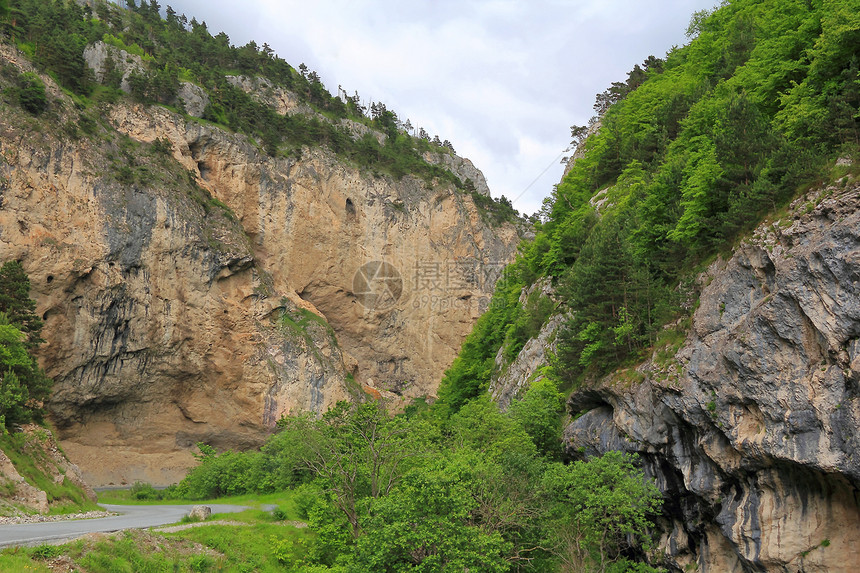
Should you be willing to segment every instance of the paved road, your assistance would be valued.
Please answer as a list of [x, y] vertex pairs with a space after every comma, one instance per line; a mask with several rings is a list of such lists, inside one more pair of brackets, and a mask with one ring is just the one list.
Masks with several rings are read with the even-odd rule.
[[[0, 525], [0, 547], [27, 545], [31, 546], [47, 542], [54, 542], [73, 539], [82, 535], [95, 532], [109, 532], [132, 528], [145, 528], [177, 522], [190, 511], [193, 505], [145, 505], [137, 506], [100, 504], [105, 510], [121, 513], [122, 515], [96, 519], [63, 521], [13, 525]], [[232, 513], [242, 511], [249, 508], [243, 506], [210, 504], [206, 504], [212, 509], [212, 513]]]

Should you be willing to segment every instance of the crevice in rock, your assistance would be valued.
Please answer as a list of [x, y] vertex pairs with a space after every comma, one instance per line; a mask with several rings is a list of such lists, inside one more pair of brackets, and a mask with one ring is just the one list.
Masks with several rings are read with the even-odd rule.
[[205, 421], [195, 419], [182, 404], [175, 402], [175, 404], [185, 419], [195, 424], [205, 424]]

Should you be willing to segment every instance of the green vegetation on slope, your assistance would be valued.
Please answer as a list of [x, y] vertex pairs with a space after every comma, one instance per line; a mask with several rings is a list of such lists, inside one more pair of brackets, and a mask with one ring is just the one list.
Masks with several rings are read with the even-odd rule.
[[[57, 464], [47, 451], [55, 445], [48, 428], [39, 428], [34, 431], [0, 434], [0, 448], [9, 458], [18, 473], [30, 485], [46, 493], [50, 513], [69, 513], [101, 509], [88, 498], [82, 488], [65, 477], [65, 471], [62, 466]], [[0, 504], [0, 514], [16, 514], [20, 511], [34, 511], [17, 506], [14, 500], [10, 501], [16, 485], [0, 476], [0, 497], [5, 503]]]
[[497, 290], [497, 303], [483, 316], [443, 381], [440, 397], [454, 408], [486, 389], [496, 350], [509, 343], [510, 329], [524, 311], [515, 301], [516, 288], [531, 285], [539, 276], [551, 278], [560, 301], [559, 310], [572, 316], [560, 336], [554, 372], [564, 384], [580, 383], [586, 375], [598, 375], [636, 358], [654, 343], [657, 332], [690, 301], [689, 282], [703, 262], [731, 246], [770, 211], [779, 208], [819, 177], [828, 161], [845, 154], [856, 156], [860, 140], [860, 2], [856, 0], [729, 0], [712, 13], [695, 13], [688, 34], [693, 38], [687, 46], [671, 50], [664, 61], [651, 57], [631, 72], [626, 82], [618, 82], [598, 97], [599, 130], [581, 143], [586, 128], [574, 126], [573, 135], [583, 153], [543, 207], [535, 239], [524, 247]]

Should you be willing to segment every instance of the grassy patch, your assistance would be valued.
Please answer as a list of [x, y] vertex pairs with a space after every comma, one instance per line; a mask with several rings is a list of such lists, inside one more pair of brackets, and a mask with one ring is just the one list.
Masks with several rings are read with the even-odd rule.
[[668, 365], [683, 344], [686, 339], [686, 330], [682, 328], [671, 328], [662, 330], [658, 335], [654, 347], [654, 362], [659, 366], [664, 367]]
[[170, 505], [184, 502], [182, 500], [168, 499], [136, 499], [131, 489], [128, 489], [114, 489], [97, 492], [98, 502], [105, 504], [128, 505]]
[[40, 563], [35, 562], [25, 553], [14, 550], [6, 550], [0, 554], [0, 571], [7, 573], [50, 573], [51, 569]]
[[98, 510], [98, 506], [87, 498], [82, 489], [64, 477], [56, 481], [54, 476], [63, 475], [64, 471], [45, 453], [43, 446], [48, 439], [47, 430], [39, 430], [31, 437], [24, 433], [8, 434], [0, 437], [0, 447], [10, 459], [20, 475], [31, 485], [46, 492], [50, 507], [50, 513], [71, 513], [83, 510]]
[[198, 527], [166, 535], [171, 538], [193, 541], [210, 548], [224, 556], [217, 562], [220, 569], [214, 570], [269, 572], [283, 572], [285, 569], [282, 563], [296, 563], [304, 557], [305, 547], [312, 534], [306, 530], [275, 524], [258, 523], [248, 526], [233, 526], [215, 525]]
[[[292, 311], [283, 310], [279, 319], [278, 324], [282, 333], [286, 335], [295, 334], [303, 338], [309, 347], [321, 362], [323, 361], [322, 357], [317, 351], [317, 345], [314, 341], [313, 333], [314, 329], [322, 328], [327, 334], [333, 346], [337, 346], [337, 340], [334, 332], [332, 328], [323, 318], [312, 312], [302, 308], [298, 308]], [[283, 299], [282, 303], [286, 308], [287, 301]]]
[[108, 536], [96, 541], [80, 541], [64, 546], [65, 554], [87, 571], [94, 573], [122, 573], [165, 572], [172, 571], [181, 572], [217, 570], [218, 556], [211, 552], [203, 551], [192, 542], [167, 540], [159, 536], [144, 531], [130, 530], [117, 535]]

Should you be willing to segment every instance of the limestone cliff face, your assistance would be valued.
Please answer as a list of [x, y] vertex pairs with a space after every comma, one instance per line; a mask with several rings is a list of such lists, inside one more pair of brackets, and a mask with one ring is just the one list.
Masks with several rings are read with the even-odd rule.
[[796, 201], [789, 216], [761, 228], [727, 260], [717, 260], [702, 277], [702, 293], [688, 338], [671, 361], [649, 361], [632, 372], [620, 373], [570, 397], [571, 413], [582, 413], [565, 431], [566, 446], [572, 457], [618, 449], [639, 453], [666, 496], [661, 547], [669, 565], [681, 570], [725, 571], [854, 571], [860, 562], [858, 489], [860, 485], [860, 272], [860, 186], [844, 182]]
[[[495, 277], [514, 250], [517, 237], [513, 227], [489, 228], [470, 198], [446, 186], [366, 175], [323, 150], [305, 150], [301, 159], [269, 158], [251, 140], [160, 108], [115, 104], [88, 136], [56, 127], [80, 122], [78, 109], [45, 77], [51, 101], [47, 117], [37, 119], [5, 104], [0, 115], [0, 258], [21, 260], [30, 277], [37, 309], [46, 322], [39, 360], [56, 382], [49, 407], [66, 451], [94, 485], [128, 483], [138, 479], [164, 484], [178, 480], [192, 461], [195, 441], [203, 441], [222, 449], [257, 445], [280, 416], [293, 410], [320, 410], [360, 392], [361, 385], [411, 396], [431, 394], [491, 292]], [[3, 58], [24, 70], [28, 64], [6, 47]], [[171, 141], [172, 153], [148, 144], [158, 137]]]
[[[215, 128], [191, 122], [162, 109], [120, 106], [113, 109], [112, 121], [119, 131], [143, 142], [166, 136], [171, 141], [176, 159], [192, 171], [215, 197], [231, 206], [251, 242], [255, 260], [271, 275], [274, 289], [299, 305], [323, 316], [334, 329], [340, 346], [349, 354], [356, 382], [410, 396], [432, 394], [443, 370], [452, 362], [463, 338], [487, 303], [503, 264], [508, 261], [518, 239], [513, 225], [493, 228], [485, 224], [470, 198], [448, 187], [430, 185], [410, 177], [399, 182], [364, 175], [322, 149], [306, 150], [300, 159], [270, 159], [243, 137], [231, 135]], [[397, 289], [392, 301], [370, 302], [360, 282], [376, 269], [364, 265], [384, 262]]]

